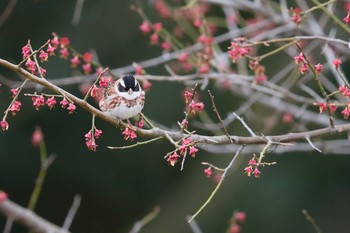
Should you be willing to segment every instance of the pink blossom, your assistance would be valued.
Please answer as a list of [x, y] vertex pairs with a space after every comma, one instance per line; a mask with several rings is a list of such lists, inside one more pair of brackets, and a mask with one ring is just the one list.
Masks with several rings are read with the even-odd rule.
[[231, 58], [233, 63], [234, 63], [240, 58], [244, 57], [251, 51], [251, 47], [249, 46], [243, 46], [241, 42], [245, 40], [245, 38], [236, 38], [234, 42], [231, 42], [231, 46], [227, 48], [231, 49], [228, 52]]
[[102, 77], [101, 77], [99, 81], [99, 86], [103, 88], [105, 88], [109, 86], [109, 77], [104, 77], [106, 76]]
[[199, 112], [201, 112], [203, 110], [204, 106], [203, 102], [201, 102], [195, 103], [192, 99], [192, 101], [189, 106], [194, 113]]
[[22, 104], [20, 104], [22, 103], [18, 101], [14, 101], [9, 110], [12, 114], [13, 116], [17, 114], [16, 113], [20, 111], [20, 108]]
[[164, 51], [170, 51], [171, 49], [171, 43], [167, 41], [163, 41], [165, 42], [162, 42], [161, 46]]
[[319, 110], [321, 114], [322, 113], [327, 109], [327, 104], [325, 103], [320, 103], [322, 102], [318, 103], [315, 103], [313, 104], [319, 106]]
[[90, 95], [92, 97], [96, 97], [97, 96], [100, 89], [101, 88], [99, 88], [94, 84], [91, 90]]
[[315, 65], [314, 70], [315, 68], [315, 72], [316, 74], [320, 74], [322, 72], [323, 66], [322, 64], [318, 63], [319, 64]]
[[69, 114], [75, 113], [74, 112], [76, 109], [76, 105], [75, 107], [74, 103], [69, 103], [69, 107], [68, 105], [67, 109], [69, 112]]
[[294, 57], [295, 63], [297, 64], [301, 64], [299, 63], [304, 62], [304, 56], [302, 52], [299, 54], [299, 55]]
[[235, 218], [237, 222], [241, 223], [245, 222], [246, 218], [246, 213], [241, 211], [237, 211], [239, 212], [235, 212], [234, 215], [234, 220]]
[[54, 53], [56, 49], [57, 48], [53, 47], [49, 42], [47, 49], [46, 48], [46, 52], [51, 56], [56, 55]]
[[44, 96], [42, 95], [38, 96], [33, 96], [32, 98], [33, 106], [37, 109], [35, 110], [40, 110], [38, 109], [42, 106], [44, 106], [45, 102]]
[[70, 43], [70, 41], [68, 37], [61, 37], [60, 42], [60, 44], [62, 48], [67, 47]]
[[91, 63], [93, 59], [93, 55], [89, 52], [85, 52], [87, 53], [84, 53], [83, 58], [84, 62], [87, 63]]
[[190, 146], [189, 149], [189, 153], [192, 157], [196, 157], [195, 156], [198, 151], [198, 149], [196, 147], [192, 146]]
[[155, 10], [156, 10], [159, 15], [163, 18], [169, 18], [171, 14], [171, 12], [169, 8], [166, 4], [164, 0], [155, 0], [154, 3]]
[[124, 139], [127, 140], [133, 141], [136, 137], [137, 139], [137, 136], [135, 132], [129, 127], [127, 127], [122, 133], [123, 136], [124, 134]]
[[31, 52], [31, 50], [28, 44], [26, 45], [23, 47], [22, 46], [22, 51], [23, 59], [27, 58], [30, 54]]
[[45, 76], [47, 72], [47, 70], [41, 67], [38, 68], [40, 68], [40, 72], [42, 76]]
[[145, 79], [142, 81], [142, 86], [144, 91], [145, 89], [145, 91], [150, 89], [152, 87], [152, 83], [149, 81]]
[[0, 191], [0, 204], [7, 200], [8, 198], [8, 194], [2, 191]]
[[294, 23], [298, 26], [300, 25], [302, 19], [301, 14], [301, 10], [300, 8], [296, 8], [293, 10], [293, 14], [291, 18]]
[[299, 70], [301, 74], [305, 74], [308, 70], [309, 67], [308, 66], [306, 63], [303, 63], [299, 68]]
[[102, 135], [102, 130], [95, 128], [94, 133], [95, 138], [99, 139], [98, 138]]
[[150, 34], [150, 38], [149, 36], [151, 44], [154, 44], [155, 45], [159, 43], [159, 35], [155, 33], [154, 32], [151, 36]]
[[261, 177], [260, 176], [260, 172], [261, 173], [258, 168], [259, 167], [255, 167], [254, 171], [251, 173], [257, 178]]
[[154, 23], [153, 26], [153, 30], [156, 32], [158, 32], [162, 30], [163, 26], [161, 22], [156, 22], [158, 23]]
[[174, 166], [177, 162], [180, 157], [180, 155], [175, 151], [172, 155], [168, 156], [167, 161], [171, 166]]
[[56, 48], [57, 46], [58, 48], [59, 42], [60, 44], [58, 37], [56, 36], [54, 36], [54, 38], [50, 40], [50, 42], [52, 45], [53, 46]]
[[208, 168], [204, 169], [204, 173], [205, 173], [207, 177], [211, 177], [212, 173], [213, 173], [210, 165]]
[[0, 126], [2, 131], [8, 130], [9, 126], [8, 122], [4, 119], [1, 121], [0, 122]]
[[144, 21], [139, 27], [139, 28], [141, 31], [141, 32], [145, 33], [149, 33], [151, 31], [151, 27], [149, 23], [146, 21]]
[[337, 107], [334, 103], [330, 104], [329, 105], [329, 109], [330, 113], [334, 113], [336, 111]]
[[350, 115], [349, 107], [344, 108], [341, 112], [342, 116], [343, 114], [344, 119], [348, 119]]
[[29, 58], [28, 58], [25, 64], [25, 65], [27, 68], [31, 73], [35, 73], [36, 69], [36, 65], [34, 61], [33, 61]]
[[253, 171], [253, 170], [252, 166], [247, 166], [247, 168], [246, 166], [244, 170], [248, 177], [249, 176], [250, 177]]
[[85, 63], [87, 64], [83, 64], [82, 69], [83, 67], [84, 72], [86, 75], [90, 74], [92, 70], [91, 63]]
[[337, 58], [332, 61], [332, 62], [336, 69], [340, 68], [339, 67], [342, 63], [342, 61], [338, 58]]
[[189, 53], [187, 52], [183, 52], [179, 55], [178, 60], [179, 62], [183, 63], [187, 61], [189, 57]]
[[80, 61], [78, 55], [75, 55], [74, 57], [70, 59], [70, 63], [72, 68], [73, 68], [77, 67], [80, 63]]
[[19, 88], [13, 88], [12, 90], [11, 88], [12, 96], [13, 97], [14, 97], [18, 94]]
[[193, 22], [193, 25], [197, 28], [201, 28], [203, 24], [203, 23], [202, 19], [198, 18]]
[[144, 122], [142, 119], [137, 122], [134, 124], [139, 128], [143, 128], [144, 126]]
[[42, 50], [41, 49], [39, 56], [39, 60], [40, 58], [41, 62], [47, 61], [48, 59], [48, 53]]
[[350, 15], [349, 12], [345, 18], [343, 18], [343, 22], [347, 24], [349, 24], [350, 22]]
[[239, 225], [237, 224], [232, 224], [229, 230], [229, 233], [240, 233], [241, 229]]
[[198, 70], [199, 73], [203, 74], [207, 74], [210, 70], [210, 68], [208, 64], [204, 64], [200, 65], [200, 66]]
[[54, 96], [51, 97], [46, 100], [46, 104], [49, 108], [51, 110], [55, 105], [57, 103]]
[[66, 108], [69, 103], [65, 97], [64, 97], [62, 101], [60, 101], [60, 106], [61, 104], [62, 108]]
[[192, 99], [193, 93], [189, 92], [190, 91], [185, 91], [184, 94], [185, 102], [187, 103]]
[[35, 147], [37, 147], [43, 139], [43, 133], [40, 127], [38, 126], [37, 126], [34, 131], [31, 138], [32, 145]]
[[67, 48], [62, 48], [60, 51], [60, 57], [64, 59], [68, 59], [69, 55], [69, 52]]
[[88, 149], [95, 152], [96, 151], [98, 146], [93, 138], [91, 139], [87, 141], [86, 140], [86, 145]]
[[210, 36], [204, 35], [206, 34], [201, 34], [197, 39], [197, 41], [203, 44], [204, 45], [208, 45], [206, 46], [213, 44], [214, 40], [214, 38]]
[[264, 83], [267, 79], [267, 76], [265, 74], [261, 74], [257, 76], [256, 76], [254, 80], [256, 84], [260, 84]]
[[252, 166], [256, 166], [257, 164], [256, 160], [254, 159], [256, 158], [251, 158], [253, 159], [249, 160], [248, 165]]
[[136, 63], [134, 64], [133, 65], [135, 69], [135, 74], [138, 75], [142, 75], [144, 72], [143, 67]]

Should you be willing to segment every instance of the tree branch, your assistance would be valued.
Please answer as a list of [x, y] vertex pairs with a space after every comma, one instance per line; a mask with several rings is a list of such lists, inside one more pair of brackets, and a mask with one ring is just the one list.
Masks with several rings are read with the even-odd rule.
[[9, 218], [25, 226], [35, 232], [40, 233], [69, 233], [69, 231], [63, 229], [53, 224], [37, 215], [33, 212], [20, 206], [13, 202], [7, 199], [3, 201], [0, 205], [0, 212], [8, 218]]

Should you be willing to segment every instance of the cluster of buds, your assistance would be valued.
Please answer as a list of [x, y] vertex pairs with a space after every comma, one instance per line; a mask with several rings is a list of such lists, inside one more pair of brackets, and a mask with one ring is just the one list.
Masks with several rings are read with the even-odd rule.
[[232, 40], [230, 47], [228, 47], [229, 51], [230, 52], [228, 52], [231, 58], [233, 63], [236, 63], [237, 60], [246, 56], [251, 50], [251, 46], [247, 43], [246, 44], [246, 39], [242, 37], [238, 37], [240, 38], [235, 38], [233, 42]]
[[[300, 54], [294, 57], [295, 63], [299, 65], [299, 70], [301, 74], [304, 74], [308, 72], [309, 68], [309, 66], [304, 54], [301, 52]], [[320, 74], [321, 73], [323, 69], [323, 65], [319, 63], [315, 65], [314, 65], [313, 69], [316, 75]]]
[[[28, 41], [28, 43], [26, 45], [22, 47], [22, 51], [23, 59], [25, 59], [26, 60], [25, 65], [28, 71], [29, 71], [33, 74], [40, 74], [43, 76], [45, 76], [47, 72], [46, 69], [43, 68], [33, 60], [31, 56], [33, 52], [31, 48], [30, 41]], [[43, 50], [43, 49], [39, 51], [39, 59], [42, 63], [48, 61], [48, 57], [54, 54], [52, 50], [52, 47], [50, 43], [48, 43], [46, 50]]]
[[89, 132], [85, 134], [86, 145], [88, 149], [92, 151], [96, 151], [98, 146], [96, 143], [96, 139], [98, 139], [102, 134], [102, 130], [100, 130], [95, 127], [94, 128], [94, 129], [89, 131]]
[[188, 108], [186, 116], [186, 118], [182, 120], [182, 121], [180, 124], [182, 129], [187, 129], [188, 125], [188, 119], [187, 119], [189, 114], [196, 114], [200, 112], [204, 109], [204, 104], [203, 102], [199, 102], [194, 100], [194, 95], [195, 91], [193, 89], [193, 92], [187, 91], [185, 91], [183, 95], [186, 105], [187, 109]]
[[128, 125], [122, 133], [122, 136], [123, 134], [125, 140], [128, 140], [133, 141], [136, 137], [137, 139], [137, 135], [131, 126]]
[[160, 38], [159, 34], [160, 34], [163, 28], [163, 26], [161, 22], [154, 23], [152, 26], [148, 21], [144, 21], [139, 27], [140, 30], [145, 34], [153, 33], [149, 36], [150, 42], [153, 45], [160, 45], [164, 52], [165, 51], [169, 52], [172, 48], [172, 45], [170, 41], [168, 40], [166, 40], [161, 43], [160, 42]]
[[230, 221], [229, 226], [227, 232], [232, 233], [240, 233], [241, 231], [241, 224], [246, 221], [246, 213], [241, 211], [237, 211], [236, 213], [235, 211]]
[[350, 22], [350, 12], [349, 10], [346, 16], [346, 17], [343, 18], [343, 22], [347, 24], [349, 24]]
[[8, 130], [9, 126], [9, 125], [5, 118], [1, 120], [0, 123], [0, 127], [2, 131], [4, 131]]
[[178, 161], [181, 156], [183, 156], [183, 157], [187, 155], [187, 153], [191, 155], [191, 157], [195, 157], [198, 150], [195, 146], [195, 142], [194, 142], [189, 138], [184, 138], [186, 139], [182, 139], [181, 144], [175, 151], [165, 157], [167, 157], [167, 162], [172, 166], [174, 166]]
[[292, 11], [292, 16], [291, 18], [294, 23], [298, 26], [300, 26], [302, 19], [301, 13], [301, 9], [297, 7], [298, 8], [291, 9]]
[[254, 81], [256, 84], [260, 84], [266, 81], [267, 79], [267, 77], [265, 73], [265, 67], [260, 64], [256, 61], [250, 60], [249, 63], [249, 67], [254, 73], [254, 77], [255, 75]]
[[68, 102], [66, 98], [64, 97], [62, 101], [60, 101], [60, 103], [61, 107], [68, 110], [69, 112], [69, 114], [71, 114], [75, 112], [76, 108], [76, 105], [75, 107], [74, 102]]
[[259, 167], [259, 165], [256, 160], [255, 155], [250, 161], [249, 159], [248, 165], [244, 170], [246, 174], [250, 177], [252, 175], [253, 175], [257, 178], [261, 177], [260, 176], [260, 172], [261, 173], [258, 167]]
[[43, 140], [44, 136], [44, 135], [40, 127], [38, 126], [37, 126], [34, 131], [31, 138], [32, 145], [35, 147], [38, 147]]

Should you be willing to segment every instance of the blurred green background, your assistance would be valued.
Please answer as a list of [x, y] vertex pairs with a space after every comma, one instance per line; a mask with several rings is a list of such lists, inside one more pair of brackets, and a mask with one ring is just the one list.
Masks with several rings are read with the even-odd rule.
[[[106, 149], [107, 145], [126, 145], [119, 129], [97, 119], [96, 126], [104, 131], [102, 139], [97, 140], [100, 149], [95, 153], [88, 151], [84, 143], [84, 135], [91, 128], [91, 116], [78, 107], [76, 114], [70, 115], [58, 107], [50, 112], [46, 107], [37, 112], [32, 106], [30, 98], [22, 96], [23, 108], [16, 117], [9, 117], [10, 130], [0, 133], [0, 188], [8, 193], [13, 201], [23, 206], [27, 206], [40, 165], [39, 151], [31, 145], [31, 135], [37, 125], [42, 127], [49, 153], [58, 156], [49, 170], [35, 213], [58, 225], [62, 225], [76, 193], [82, 195], [82, 202], [71, 228], [72, 232], [96, 233], [129, 232], [135, 222], [150, 212], [156, 206], [160, 206], [160, 213], [156, 219], [146, 226], [141, 232], [166, 232], [173, 233], [192, 232], [185, 219], [187, 215], [193, 214], [207, 198], [215, 186], [215, 182], [205, 177], [200, 161], [207, 161], [222, 167], [226, 166], [234, 154], [218, 155], [201, 152], [196, 158], [187, 160], [184, 171], [180, 172], [179, 166], [170, 167], [163, 158], [165, 154], [173, 149], [169, 143], [162, 141], [141, 147], [118, 151]], [[247, 156], [226, 179], [222, 187], [212, 201], [196, 220], [203, 232], [225, 232], [230, 218], [235, 210], [246, 211], [248, 220], [243, 224], [242, 232], [315, 232], [301, 213], [302, 209], [307, 209], [319, 224], [323, 232], [349, 232], [350, 184], [349, 166], [350, 160], [348, 156], [324, 155], [311, 152], [269, 156], [268, 161], [278, 161], [276, 166], [264, 168], [260, 179], [249, 178], [242, 172], [251, 155]], [[86, 0], [79, 24], [75, 26], [71, 24], [76, 1], [60, 0], [23, 0], [18, 2], [7, 20], [0, 28], [0, 57], [17, 63], [21, 58], [21, 49], [30, 38], [33, 47], [38, 47], [51, 38], [52, 32], [69, 37], [73, 46], [79, 51], [84, 52], [94, 49], [98, 55], [99, 62], [105, 66], [116, 68], [160, 55], [161, 48], [149, 46], [148, 37], [141, 34], [138, 28], [142, 20], [130, 7], [133, 1], [120, 1], [108, 0], [100, 1]], [[181, 95], [184, 86], [180, 84], [154, 82], [151, 91], [147, 93], [144, 113], [152, 119], [170, 127], [183, 117], [183, 103]], [[67, 62], [54, 58], [45, 67], [48, 71], [47, 79], [69, 76], [73, 74]], [[210, 85], [220, 109], [232, 111], [240, 102], [231, 100], [229, 93]], [[0, 101], [1, 111], [5, 110], [10, 102], [9, 89], [3, 85], [0, 89]], [[150, 1], [142, 1], [148, 15], [155, 20], [160, 20], [155, 14]], [[1, 68], [0, 74], [13, 80], [19, 80], [16, 75]], [[79, 96], [78, 86], [65, 86], [67, 90]], [[15, 225], [12, 232], [28, 232], [25, 228]], [[207, 110], [212, 109], [204, 91], [203, 96]], [[0, 217], [0, 232], [5, 224], [5, 217]], [[165, 74], [163, 70], [152, 69], [152, 74]], [[1, 0], [0, 13], [9, 1]], [[25, 91], [32, 94], [35, 90], [31, 89]], [[237, 130], [235, 134], [246, 134]]]

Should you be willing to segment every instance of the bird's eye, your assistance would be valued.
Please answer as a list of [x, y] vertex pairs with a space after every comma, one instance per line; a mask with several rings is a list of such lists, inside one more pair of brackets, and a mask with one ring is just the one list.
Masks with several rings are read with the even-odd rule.
[[121, 92], [126, 92], [125, 87], [124, 87], [120, 84], [118, 84], [118, 91]]

